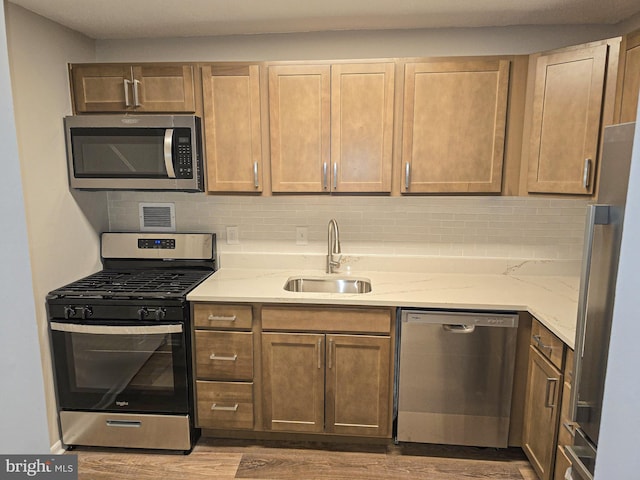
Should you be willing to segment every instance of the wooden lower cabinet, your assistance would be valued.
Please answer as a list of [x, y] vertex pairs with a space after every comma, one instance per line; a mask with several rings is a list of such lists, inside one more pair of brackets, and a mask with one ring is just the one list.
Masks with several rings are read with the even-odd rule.
[[253, 322], [251, 305], [245, 305], [206, 303], [196, 303], [193, 307], [193, 316], [195, 329], [193, 333], [194, 351], [193, 357], [195, 377], [196, 411], [196, 424], [197, 428], [236, 430], [253, 430], [255, 426], [254, 399], [254, 334], [251, 330]]
[[253, 382], [222, 382], [197, 380], [197, 406], [199, 426], [205, 428], [232, 429], [253, 429], [254, 425], [253, 390]]
[[561, 373], [535, 346], [530, 346], [530, 353], [528, 369], [528, 381], [525, 405], [523, 440], [523, 449], [530, 461], [540, 480], [551, 480], [552, 476], [556, 449], [557, 430], [560, 411], [560, 400], [563, 378]]
[[571, 462], [565, 452], [564, 447], [558, 446], [556, 454], [555, 468], [554, 473], [553, 480], [565, 480], [565, 476], [567, 469], [571, 466]]
[[390, 337], [385, 337], [350, 335], [327, 335], [326, 388], [326, 406], [325, 431], [329, 433], [353, 435], [384, 436], [388, 433], [389, 401], [390, 380], [389, 375], [390, 351]]
[[262, 333], [262, 369], [264, 429], [273, 431], [322, 432], [324, 428], [324, 334]]
[[262, 333], [262, 368], [264, 429], [268, 431], [283, 431], [325, 433], [379, 437], [390, 436], [389, 420], [390, 358], [391, 341], [389, 336], [277, 333]]

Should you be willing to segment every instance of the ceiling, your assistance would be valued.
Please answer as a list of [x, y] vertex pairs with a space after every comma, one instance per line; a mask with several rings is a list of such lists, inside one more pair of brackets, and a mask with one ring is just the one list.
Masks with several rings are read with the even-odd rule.
[[199, 36], [341, 30], [429, 28], [534, 25], [615, 24], [640, 12], [640, 1], [636, 0], [9, 0], [9, 1], [95, 39], [110, 39]]

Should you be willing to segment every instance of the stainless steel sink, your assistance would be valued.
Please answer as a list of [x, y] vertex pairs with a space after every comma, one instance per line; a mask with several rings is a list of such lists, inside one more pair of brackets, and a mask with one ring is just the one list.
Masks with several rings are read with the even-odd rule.
[[295, 292], [337, 293], [354, 294], [369, 293], [372, 288], [370, 280], [365, 278], [353, 278], [349, 277], [345, 278], [337, 277], [301, 277], [290, 277], [284, 285], [284, 289], [288, 291]]

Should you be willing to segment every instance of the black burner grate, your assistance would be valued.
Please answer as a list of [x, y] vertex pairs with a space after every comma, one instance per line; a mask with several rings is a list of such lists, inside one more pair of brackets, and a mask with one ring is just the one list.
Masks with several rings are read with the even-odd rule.
[[198, 270], [146, 270], [118, 271], [104, 270], [83, 278], [50, 293], [60, 296], [67, 296], [100, 297], [104, 298], [115, 297], [152, 298], [180, 297], [185, 295], [200, 282], [213, 273], [212, 271]]

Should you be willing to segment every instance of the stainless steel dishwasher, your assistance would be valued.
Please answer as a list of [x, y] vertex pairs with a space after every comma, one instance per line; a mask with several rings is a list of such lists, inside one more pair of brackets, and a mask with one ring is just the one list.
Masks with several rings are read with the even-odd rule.
[[508, 441], [518, 319], [518, 314], [416, 310], [402, 309], [400, 315], [400, 339], [397, 396], [397, 441], [496, 447], [507, 447]]

